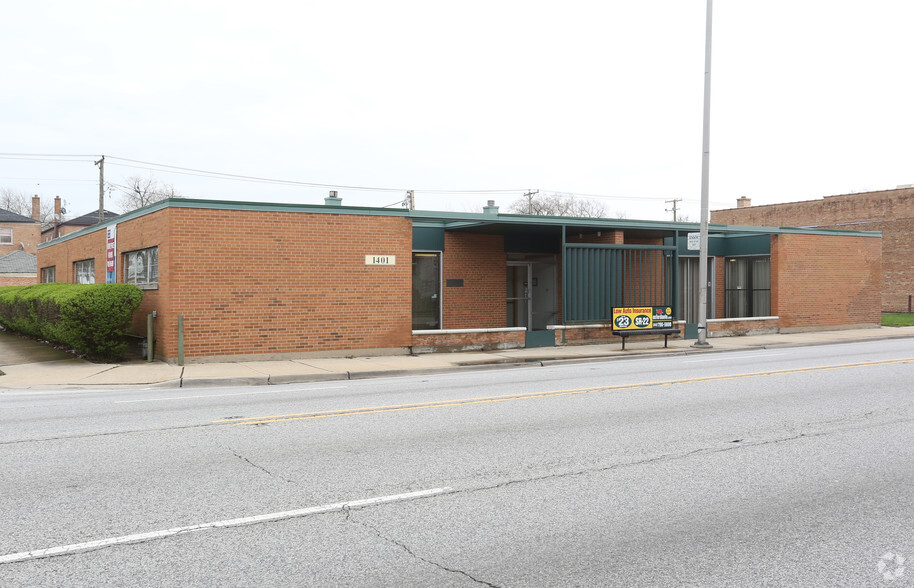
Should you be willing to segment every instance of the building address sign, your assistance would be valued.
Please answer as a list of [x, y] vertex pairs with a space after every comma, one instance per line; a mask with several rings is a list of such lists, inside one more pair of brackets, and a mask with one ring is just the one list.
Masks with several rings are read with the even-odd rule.
[[396, 265], [396, 255], [365, 255], [365, 265], [387, 265], [389, 266]]

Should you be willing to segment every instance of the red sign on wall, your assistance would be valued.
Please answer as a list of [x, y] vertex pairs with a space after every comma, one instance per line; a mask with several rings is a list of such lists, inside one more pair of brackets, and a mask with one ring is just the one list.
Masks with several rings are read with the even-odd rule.
[[106, 283], [116, 283], [116, 225], [107, 227], [106, 254]]

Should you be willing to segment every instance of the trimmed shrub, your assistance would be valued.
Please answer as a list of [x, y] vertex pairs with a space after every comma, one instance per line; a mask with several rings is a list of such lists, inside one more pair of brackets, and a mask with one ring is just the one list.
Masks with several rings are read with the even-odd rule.
[[80, 285], [55, 283], [0, 288], [0, 324], [11, 330], [65, 345], [79, 352], [98, 359], [121, 359], [128, 347], [124, 337], [129, 327], [133, 312], [137, 309], [142, 299], [142, 291], [135, 286], [126, 284], [106, 284]]

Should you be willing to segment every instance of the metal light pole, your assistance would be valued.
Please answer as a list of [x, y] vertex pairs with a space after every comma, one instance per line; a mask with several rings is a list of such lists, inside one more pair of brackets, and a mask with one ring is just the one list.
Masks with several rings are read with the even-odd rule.
[[707, 340], [708, 278], [708, 229], [709, 207], [709, 163], [711, 64], [712, 0], [707, 0], [704, 89], [703, 137], [702, 177], [701, 182], [701, 203], [699, 267], [699, 309], [698, 340], [692, 347], [711, 348]]

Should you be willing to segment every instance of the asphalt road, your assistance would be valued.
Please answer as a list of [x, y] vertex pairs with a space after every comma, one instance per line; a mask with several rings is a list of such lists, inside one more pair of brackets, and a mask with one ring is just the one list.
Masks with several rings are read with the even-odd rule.
[[903, 560], [914, 555], [914, 339], [870, 343], [585, 363], [539, 368], [253, 388], [0, 393], [0, 586], [254, 585], [451, 586], [914, 586], [914, 569]]

